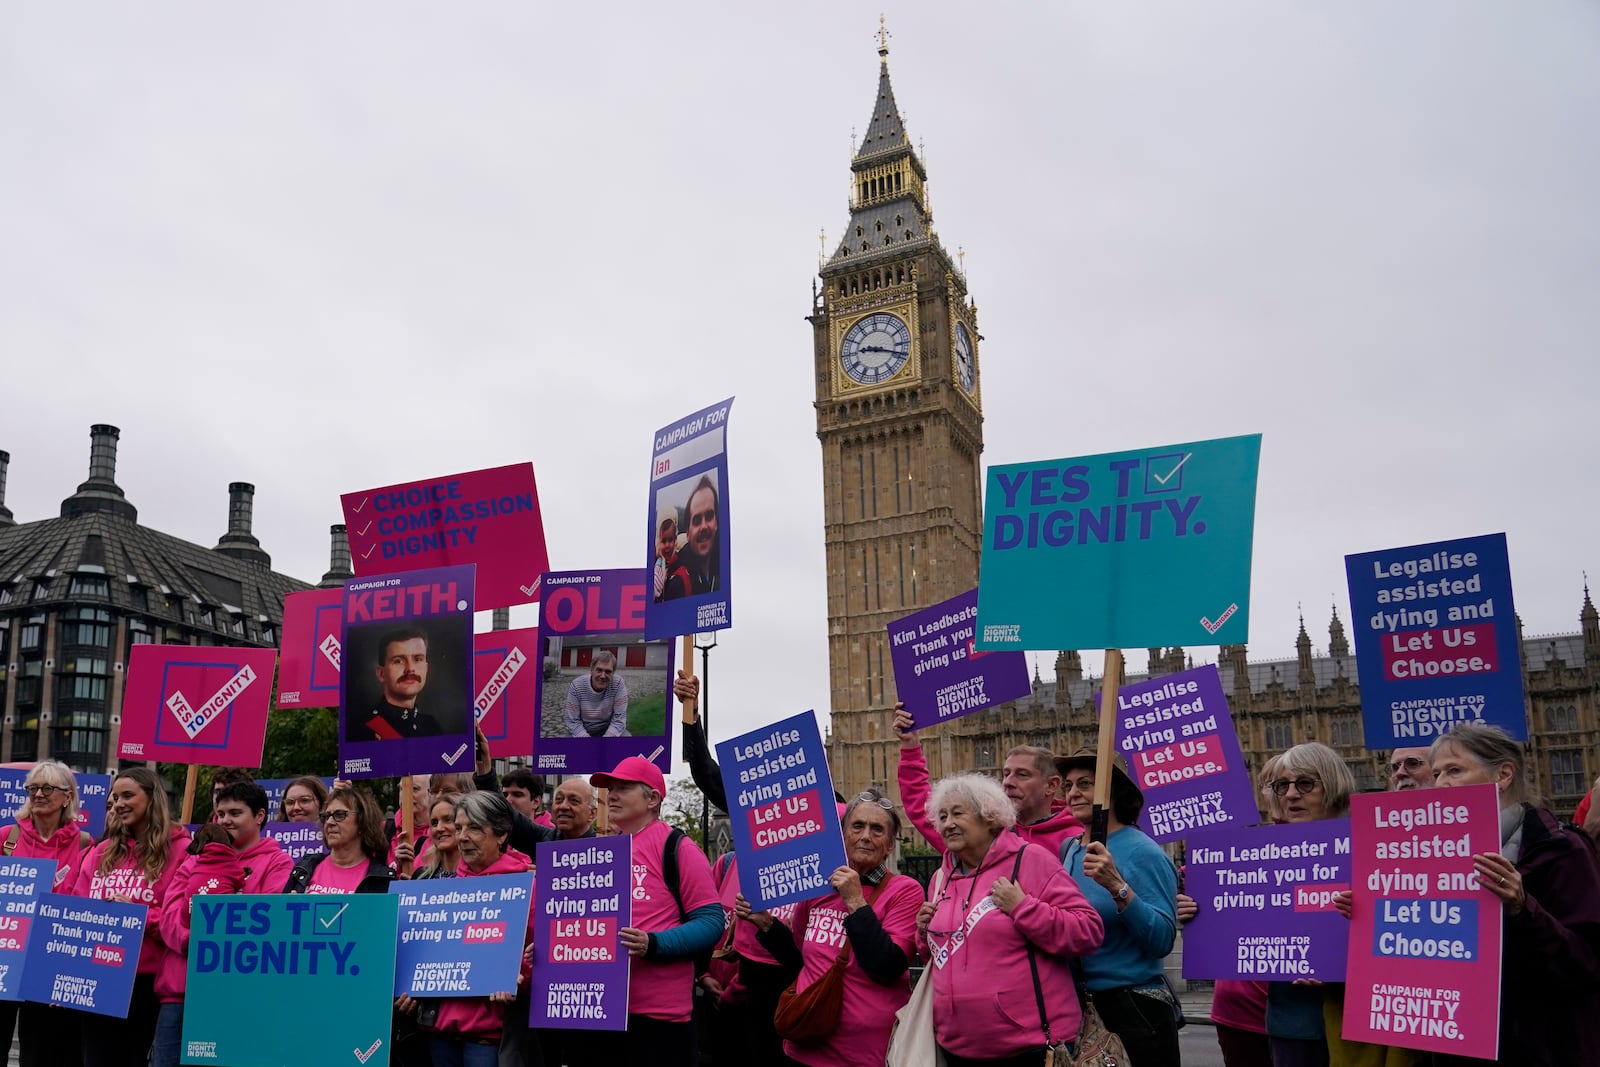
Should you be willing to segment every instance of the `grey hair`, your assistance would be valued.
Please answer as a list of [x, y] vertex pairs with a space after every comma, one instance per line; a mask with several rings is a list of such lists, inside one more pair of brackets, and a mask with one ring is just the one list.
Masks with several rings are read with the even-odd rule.
[[944, 778], [934, 785], [926, 810], [934, 814], [954, 803], [966, 804], [985, 823], [1004, 830], [1014, 826], [1016, 819], [1015, 808], [999, 783], [986, 775], [967, 773]]
[[1288, 776], [1310, 773], [1317, 775], [1323, 786], [1327, 819], [1345, 815], [1349, 809], [1349, 798], [1356, 789], [1354, 776], [1335, 750], [1319, 742], [1306, 742], [1292, 747], [1280, 756], [1279, 773]]
[[1475, 722], [1460, 722], [1435, 740], [1429, 750], [1430, 763], [1436, 760], [1443, 746], [1449, 745], [1459, 753], [1467, 756], [1479, 763], [1492, 778], [1497, 774], [1500, 766], [1509, 763], [1513, 770], [1513, 778], [1506, 791], [1508, 799], [1520, 803], [1539, 804], [1539, 798], [1525, 772], [1525, 756], [1523, 746], [1511, 738], [1501, 727]]
[[500, 848], [504, 852], [513, 824], [513, 812], [507, 800], [498, 792], [476, 791], [463, 795], [455, 801], [454, 810], [457, 816], [465, 814], [468, 824], [489, 830], [491, 834], [500, 840]]
[[616, 662], [616, 657], [614, 653], [605, 650], [596, 652], [592, 658], [591, 666], [598, 666], [608, 662], [615, 668]]

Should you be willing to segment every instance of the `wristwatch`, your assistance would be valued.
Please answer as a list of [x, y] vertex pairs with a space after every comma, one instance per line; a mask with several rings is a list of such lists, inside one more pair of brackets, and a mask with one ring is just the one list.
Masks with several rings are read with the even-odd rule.
[[1124, 881], [1119, 889], [1113, 894], [1114, 899], [1119, 905], [1126, 904], [1131, 895], [1131, 887]]

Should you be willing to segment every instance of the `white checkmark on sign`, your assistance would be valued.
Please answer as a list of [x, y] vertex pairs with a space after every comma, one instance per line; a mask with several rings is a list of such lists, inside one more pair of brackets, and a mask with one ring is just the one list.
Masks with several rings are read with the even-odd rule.
[[192, 740], [256, 679], [256, 673], [247, 665], [238, 670], [227, 683], [197, 709], [192, 708], [181, 691], [174, 691], [165, 702], [166, 706], [175, 716], [184, 730]]
[[358, 536], [365, 536], [372, 526], [372, 522], [370, 521], [357, 532]]
[[334, 924], [338, 922], [349, 905], [345, 904], [340, 906], [339, 910], [326, 918], [319, 918], [319, 921], [324, 931], [332, 929]]
[[1181, 457], [1176, 465], [1164, 476], [1157, 475], [1151, 472], [1151, 477], [1159, 484], [1164, 486], [1175, 476], [1192, 455], [1192, 453], [1186, 453]]
[[453, 766], [456, 761], [466, 752], [469, 746], [463, 742], [453, 754], [441, 754], [441, 758], [449, 765]]
[[354, 1050], [354, 1054], [360, 1063], [365, 1064], [376, 1052], [383, 1044], [382, 1040], [378, 1039], [364, 1052], [358, 1048]]
[[369, 499], [364, 497], [359, 503], [355, 505], [353, 509], [355, 513], [360, 514]]

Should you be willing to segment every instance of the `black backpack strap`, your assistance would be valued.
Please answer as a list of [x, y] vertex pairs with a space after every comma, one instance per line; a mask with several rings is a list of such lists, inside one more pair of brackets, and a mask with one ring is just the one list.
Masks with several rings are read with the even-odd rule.
[[680, 923], [687, 922], [688, 914], [684, 906], [681, 890], [678, 854], [678, 847], [687, 835], [680, 829], [674, 827], [670, 831], [663, 848], [662, 867], [662, 877], [673, 896], [677, 906]]

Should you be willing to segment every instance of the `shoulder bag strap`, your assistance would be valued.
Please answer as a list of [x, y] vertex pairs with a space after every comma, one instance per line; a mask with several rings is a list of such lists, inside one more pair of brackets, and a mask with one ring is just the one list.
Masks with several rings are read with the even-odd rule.
[[20, 835], [20, 829], [15, 823], [13, 825], [6, 827], [6, 835], [3, 847], [3, 853], [8, 856], [12, 855], [16, 846], [17, 840]]
[[[1026, 936], [1022, 935], [1028, 958], [1036, 1003], [1047, 1048], [1054, 1044], [1042, 989], [1035, 950]], [[1011, 879], [1014, 883], [1018, 883], [1018, 877], [1025, 848], [1017, 851]]]

